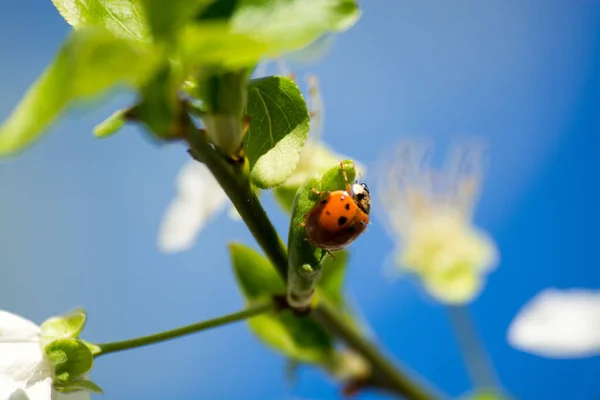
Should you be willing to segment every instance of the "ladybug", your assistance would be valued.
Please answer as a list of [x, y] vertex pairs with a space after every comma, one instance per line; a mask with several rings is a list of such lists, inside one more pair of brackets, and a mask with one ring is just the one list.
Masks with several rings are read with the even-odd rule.
[[313, 187], [312, 191], [321, 198], [305, 216], [304, 225], [308, 242], [314, 246], [329, 252], [343, 249], [355, 240], [366, 228], [369, 223], [370, 203], [370, 193], [366, 184], [357, 182], [350, 186], [342, 161], [341, 168], [346, 184], [346, 190], [320, 192]]

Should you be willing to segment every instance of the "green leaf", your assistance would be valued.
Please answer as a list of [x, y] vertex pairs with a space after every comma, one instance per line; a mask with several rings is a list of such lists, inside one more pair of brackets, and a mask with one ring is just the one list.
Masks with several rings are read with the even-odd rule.
[[346, 307], [343, 294], [343, 286], [347, 264], [348, 264], [349, 255], [348, 251], [344, 249], [335, 253], [335, 260], [330, 257], [325, 258], [322, 263], [322, 273], [319, 281], [317, 285], [321, 290], [321, 294], [327, 297], [330, 302], [339, 308], [344, 308]]
[[95, 127], [93, 131], [94, 135], [99, 138], [104, 138], [109, 137], [115, 134], [119, 129], [125, 125], [126, 121], [125, 115], [130, 109], [121, 109], [116, 111], [102, 122]]
[[147, 26], [143, 8], [139, 0], [51, 0], [67, 23], [77, 29], [80, 28], [94, 26], [103, 27], [119, 37], [131, 39], [144, 40], [148, 39], [149, 35], [149, 30]]
[[182, 109], [181, 102], [179, 98], [178, 91], [183, 81], [182, 75], [180, 70], [176, 64], [165, 62], [162, 66], [158, 68], [156, 73], [141, 89], [141, 99], [135, 110], [135, 115], [137, 119], [147, 125], [151, 133], [161, 138], [166, 138], [170, 137], [178, 131], [174, 128], [180, 124], [182, 113]]
[[168, 4], [163, 0], [141, 0], [147, 19], [150, 30], [155, 40], [160, 40], [173, 41], [181, 28], [191, 19], [201, 12], [201, 10], [215, 0], [169, 0]]
[[96, 384], [91, 381], [79, 378], [70, 381], [63, 384], [58, 383], [53, 386], [58, 392], [65, 393], [71, 393], [79, 391], [84, 391], [99, 394], [104, 394], [103, 390]]
[[75, 338], [80, 334], [84, 327], [86, 322], [87, 316], [84, 309], [76, 309], [62, 315], [50, 318], [41, 324], [41, 336], [45, 338]]
[[[295, 360], [316, 363], [325, 362], [333, 353], [333, 338], [311, 319], [303, 317], [297, 317], [288, 310], [275, 314], [267, 314], [258, 316], [249, 320], [250, 327], [257, 337], [270, 347]], [[281, 279], [267, 259], [255, 251], [240, 244], [230, 244], [230, 253], [235, 274], [242, 291], [249, 302], [267, 298], [274, 295], [280, 295], [285, 293], [285, 287]]]
[[248, 92], [248, 103], [247, 112], [251, 117], [250, 127], [244, 139], [244, 145], [251, 169], [250, 177], [252, 182], [259, 188], [268, 189], [283, 183], [294, 172], [299, 160], [299, 155], [308, 136], [309, 128], [309, 117], [305, 102], [300, 91], [294, 82], [290, 79], [282, 77], [268, 77], [250, 81]]
[[209, 141], [220, 148], [227, 155], [237, 155], [240, 151], [244, 133], [247, 128], [244, 118], [247, 102], [248, 82], [249, 70], [245, 68], [233, 71], [223, 70], [219, 68], [205, 68], [195, 77], [198, 86], [194, 97], [202, 101], [203, 114], [201, 118]]
[[270, 263], [259, 253], [241, 244], [231, 243], [229, 246], [230, 255], [237, 280], [246, 298], [250, 301], [262, 299], [276, 295], [281, 295], [285, 293], [285, 285]]
[[[329, 32], [338, 32], [349, 28], [361, 15], [355, 0], [242, 0], [234, 1], [218, 2], [208, 7], [205, 13], [198, 20], [182, 29], [179, 39], [179, 46], [185, 60], [192, 65], [221, 65], [232, 68], [252, 65], [264, 58], [275, 58], [284, 53], [299, 50]], [[234, 5], [233, 15], [229, 18]]]
[[358, 20], [361, 13], [355, 0], [241, 0], [231, 22], [233, 32], [243, 32], [256, 40], [267, 44], [271, 52], [287, 52], [300, 49], [308, 45], [326, 33], [346, 30]]
[[322, 363], [329, 359], [334, 353], [333, 338], [314, 321], [305, 317], [296, 317], [290, 310], [286, 310], [277, 315], [262, 315], [249, 320], [249, 324], [252, 331], [266, 344], [270, 347], [286, 356], [298, 361], [313, 363]]
[[97, 28], [87, 28], [72, 32], [55, 59], [37, 81], [31, 87], [0, 128], [0, 155], [6, 155], [20, 151], [32, 143], [54, 122], [61, 112], [75, 101], [89, 99], [106, 91], [118, 84], [129, 86], [138, 86], [145, 81], [154, 68], [156, 58], [142, 43], [116, 37], [105, 30]]
[[63, 383], [69, 382], [74, 379], [90, 371], [93, 365], [93, 357], [91, 352], [86, 345], [77, 339], [69, 338], [64, 338], [53, 341], [45, 346], [45, 352], [52, 365], [54, 366], [54, 373], [58, 382]]

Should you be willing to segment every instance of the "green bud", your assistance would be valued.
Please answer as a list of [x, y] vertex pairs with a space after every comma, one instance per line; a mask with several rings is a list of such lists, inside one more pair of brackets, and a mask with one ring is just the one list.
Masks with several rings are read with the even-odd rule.
[[74, 309], [68, 313], [48, 319], [41, 326], [41, 335], [43, 340], [52, 340], [58, 338], [75, 338], [79, 336], [85, 325], [87, 317], [86, 313], [84, 309]]
[[[325, 255], [325, 251], [312, 245], [307, 241], [304, 225], [305, 214], [309, 213], [319, 198], [312, 190], [327, 191], [345, 190], [346, 182], [339, 164], [320, 175], [316, 175], [309, 179], [297, 192], [292, 208], [292, 217], [289, 232], [288, 246], [289, 250], [288, 271], [288, 302], [293, 309], [304, 310], [310, 306], [315, 286], [322, 272], [322, 260]], [[354, 162], [346, 159], [343, 163], [349, 183], [354, 180], [356, 174]]]
[[64, 384], [69, 383], [90, 371], [93, 365], [93, 356], [90, 350], [81, 340], [70, 338], [63, 338], [51, 342], [45, 346], [45, 352], [47, 357], [54, 369], [55, 381], [60, 384]]
[[201, 118], [209, 141], [217, 146], [228, 155], [234, 155], [239, 152], [247, 125], [244, 118], [247, 104], [247, 88], [249, 73], [248, 68], [232, 72], [212, 68], [204, 70], [198, 78], [197, 93], [193, 93], [202, 101], [202, 107], [207, 113]]
[[95, 127], [93, 131], [94, 135], [99, 138], [104, 138], [109, 137], [115, 134], [120, 128], [124, 126], [126, 120], [125, 116], [129, 109], [120, 109], [115, 112]]

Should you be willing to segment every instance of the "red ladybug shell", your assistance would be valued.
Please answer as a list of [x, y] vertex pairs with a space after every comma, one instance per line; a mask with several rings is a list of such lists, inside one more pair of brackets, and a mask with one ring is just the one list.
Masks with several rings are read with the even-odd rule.
[[341, 190], [328, 193], [305, 215], [305, 228], [308, 241], [314, 246], [330, 251], [334, 251], [342, 249], [354, 241], [366, 228], [369, 222], [369, 216], [357, 206], [351, 195], [346, 191]]

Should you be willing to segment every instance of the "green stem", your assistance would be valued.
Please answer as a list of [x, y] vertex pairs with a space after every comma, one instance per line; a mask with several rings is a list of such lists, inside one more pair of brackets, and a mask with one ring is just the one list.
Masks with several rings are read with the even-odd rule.
[[212, 319], [155, 334], [127, 340], [96, 345], [99, 349], [95, 357], [115, 352], [133, 349], [177, 338], [212, 328], [240, 321], [262, 314], [266, 313], [275, 309], [273, 302], [267, 302], [252, 306], [244, 310]]
[[[194, 157], [205, 164], [211, 171], [228, 196], [253, 235], [283, 280], [287, 281], [287, 263], [288, 257], [287, 250], [269, 219], [260, 202], [250, 187], [247, 175], [238, 170], [213, 148], [196, 130], [188, 133], [187, 139], [191, 147], [191, 152]], [[373, 378], [371, 383], [378, 387], [388, 389], [411, 400], [431, 400], [442, 397], [431, 393], [424, 384], [417, 383], [415, 379], [400, 371], [381, 353], [377, 347], [370, 343], [343, 319], [339, 317], [339, 312], [322, 301], [313, 312], [311, 316], [333, 335], [339, 338], [369, 361], [373, 369]]]
[[466, 306], [447, 306], [450, 321], [460, 348], [462, 356], [472, 382], [474, 386], [481, 389], [490, 388], [499, 388], [497, 375], [490, 359], [481, 340], [478, 335], [473, 321]]
[[196, 131], [190, 133], [187, 138], [191, 146], [192, 155], [207, 166], [230, 199], [246, 225], [285, 282], [287, 277], [287, 252], [284, 244], [271, 224], [269, 219], [259, 200], [250, 185], [248, 179], [242, 179], [244, 175], [240, 167], [228, 162], [223, 156], [213, 149], [209, 143]]

